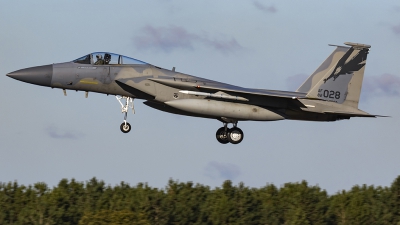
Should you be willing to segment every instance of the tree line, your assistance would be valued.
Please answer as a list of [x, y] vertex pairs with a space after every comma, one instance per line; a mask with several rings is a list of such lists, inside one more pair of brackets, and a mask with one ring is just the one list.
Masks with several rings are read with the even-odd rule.
[[235, 186], [228, 180], [224, 182], [221, 187], [213, 188], [204, 185], [170, 180], [164, 189], [154, 188], [142, 183], [132, 186], [124, 182], [114, 186], [106, 185], [104, 181], [93, 178], [85, 182], [63, 179], [55, 187], [51, 188], [45, 183], [37, 183], [28, 186], [20, 185], [16, 182], [0, 183], [0, 224], [88, 224], [92, 225], [113, 224], [138, 224], [142, 225], [153, 224], [157, 225], [166, 224], [295, 224], [400, 224], [400, 176], [388, 187], [360, 185], [353, 186], [349, 191], [344, 190], [329, 196], [326, 191], [317, 186], [310, 185], [305, 181], [297, 183], [287, 183], [279, 187], [271, 184], [258, 188], [250, 188], [241, 183]]

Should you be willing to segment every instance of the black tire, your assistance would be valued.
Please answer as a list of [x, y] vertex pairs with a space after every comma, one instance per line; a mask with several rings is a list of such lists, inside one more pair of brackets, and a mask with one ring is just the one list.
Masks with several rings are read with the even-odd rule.
[[244, 136], [243, 132], [240, 128], [236, 127], [234, 127], [230, 129], [230, 131], [227, 136], [228, 139], [231, 144], [238, 144], [243, 140]]
[[125, 126], [125, 123], [122, 123], [120, 127], [120, 130], [124, 133], [128, 133], [131, 129], [131, 125], [128, 123], [127, 122]]
[[228, 137], [229, 131], [229, 130], [228, 128], [226, 133], [225, 130], [225, 129], [226, 128], [222, 127], [218, 129], [216, 133], [216, 138], [221, 144], [225, 144], [229, 143]]

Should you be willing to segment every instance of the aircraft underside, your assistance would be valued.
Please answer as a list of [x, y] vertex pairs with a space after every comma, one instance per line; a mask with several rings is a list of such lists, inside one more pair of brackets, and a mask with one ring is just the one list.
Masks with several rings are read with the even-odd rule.
[[[313, 113], [301, 111], [285, 110], [281, 110], [279, 113], [279, 109], [274, 110], [272, 109], [268, 110], [262, 107], [228, 102], [216, 102], [213, 100], [204, 99], [200, 100], [185, 100], [180, 103], [175, 100], [173, 105], [169, 102], [159, 102], [152, 100], [145, 101], [144, 104], [150, 107], [161, 111], [180, 115], [203, 118], [214, 119], [218, 120], [224, 124], [216, 132], [216, 137], [217, 141], [223, 144], [231, 143], [234, 144], [238, 144], [244, 139], [244, 132], [237, 126], [239, 121], [272, 121], [288, 119], [291, 120], [318, 121], [333, 121], [351, 118], [347, 116], [341, 116], [317, 113]], [[126, 121], [128, 109], [133, 107], [133, 98], [126, 97], [126, 103], [124, 104], [120, 101], [123, 97], [117, 97], [122, 107], [122, 112], [125, 113], [124, 121], [121, 125], [120, 128], [123, 133], [128, 133], [131, 129], [131, 125]], [[194, 101], [191, 105], [185, 101]], [[231, 128], [228, 124], [232, 124]], [[214, 108], [209, 105], [214, 106]]]

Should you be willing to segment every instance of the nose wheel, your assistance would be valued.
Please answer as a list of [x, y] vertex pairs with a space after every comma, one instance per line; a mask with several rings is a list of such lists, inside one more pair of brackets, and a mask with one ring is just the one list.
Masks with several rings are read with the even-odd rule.
[[[130, 107], [132, 110], [133, 115], [135, 113], [134, 108], [133, 102], [133, 98], [129, 97], [125, 97], [125, 96], [120, 97], [116, 96], [116, 97], [119, 102], [121, 106], [121, 110], [123, 114], [124, 112], [124, 122], [120, 125], [120, 129], [123, 133], [127, 133], [131, 130], [131, 126], [127, 121], [127, 113]], [[124, 105], [121, 101], [121, 99], [126, 99], [126, 101]]]
[[238, 144], [243, 140], [244, 136], [244, 135], [243, 131], [239, 128], [237, 126], [237, 122], [234, 122], [232, 128], [228, 128], [227, 125], [227, 123], [224, 123], [224, 127], [219, 128], [216, 133], [216, 137], [217, 141], [221, 143], [221, 144], [225, 144], [229, 143], [234, 144]]
[[125, 124], [125, 122], [121, 124], [120, 127], [120, 128], [123, 133], [127, 133], [131, 130], [131, 126], [127, 121]]

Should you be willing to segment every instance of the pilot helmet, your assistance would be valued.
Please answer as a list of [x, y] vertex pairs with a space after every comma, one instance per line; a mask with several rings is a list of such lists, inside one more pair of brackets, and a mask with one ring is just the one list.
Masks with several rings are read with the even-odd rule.
[[101, 54], [97, 54], [96, 57], [98, 59], [102, 59], [102, 55]]

